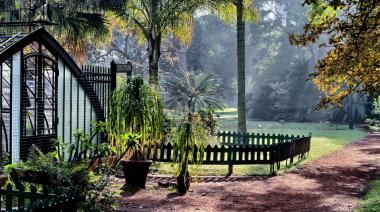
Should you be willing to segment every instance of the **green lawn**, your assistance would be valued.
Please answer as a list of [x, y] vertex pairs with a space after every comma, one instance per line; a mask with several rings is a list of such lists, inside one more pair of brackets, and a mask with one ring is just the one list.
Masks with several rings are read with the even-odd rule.
[[[358, 129], [353, 130], [349, 130], [347, 125], [335, 125], [323, 123], [288, 123], [270, 122], [248, 121], [247, 126], [249, 132], [261, 133], [280, 134], [307, 135], [312, 132], [312, 139], [310, 155], [303, 163], [319, 158], [351, 143], [354, 141], [367, 135], [367, 133]], [[226, 165], [202, 165], [198, 166], [191, 166], [190, 171], [192, 175], [205, 175], [209, 176], [214, 175], [226, 175], [228, 169]], [[269, 165], [234, 165], [234, 175], [241, 175], [245, 176], [250, 175], [265, 175], [269, 174]], [[237, 121], [236, 110], [232, 109], [228, 109], [228, 111], [220, 112], [219, 125], [219, 131], [234, 131], [237, 127]], [[157, 163], [153, 165], [158, 174], [176, 174], [177, 166], [169, 163]]]
[[370, 188], [368, 192], [365, 196], [360, 205], [355, 211], [358, 212], [376, 212], [380, 211], [380, 179], [373, 181], [370, 186]]

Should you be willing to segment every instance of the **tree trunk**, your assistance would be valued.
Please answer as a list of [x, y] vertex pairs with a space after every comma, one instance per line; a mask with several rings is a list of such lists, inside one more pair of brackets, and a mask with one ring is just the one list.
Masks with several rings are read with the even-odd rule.
[[245, 88], [245, 24], [243, 14], [243, 0], [236, 0], [237, 18], [237, 70], [238, 102], [238, 132], [247, 132], [246, 123], [246, 111]]
[[[187, 140], [186, 145], [186, 149], [184, 157], [184, 162], [183, 160], [181, 170], [177, 178], [177, 188], [178, 192], [182, 194], [186, 194], [190, 187], [190, 183], [191, 177], [188, 171], [189, 150], [189, 145], [188, 147], [189, 142]], [[192, 115], [190, 112], [188, 115], [189, 124], [187, 127], [187, 135], [190, 135], [192, 116]], [[186, 139], [190, 139], [189, 137]]]
[[351, 119], [349, 122], [349, 129], [352, 130], [354, 129], [354, 123]]
[[161, 33], [157, 34], [153, 32], [149, 34], [148, 46], [149, 64], [149, 75], [150, 83], [154, 85], [157, 89], [158, 83], [158, 73], [159, 63], [161, 52]]

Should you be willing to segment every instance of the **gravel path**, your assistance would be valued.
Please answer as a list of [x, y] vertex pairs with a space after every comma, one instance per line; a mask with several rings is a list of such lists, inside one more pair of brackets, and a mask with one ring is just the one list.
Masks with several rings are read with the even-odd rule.
[[[261, 177], [245, 177], [211, 178], [204, 182], [192, 183], [190, 192], [184, 196], [180, 196], [163, 188], [141, 190], [133, 194], [124, 194], [120, 206], [122, 211], [248, 211], [352, 211], [357, 205], [360, 199], [365, 192], [370, 181], [376, 176], [380, 176], [379, 170], [380, 164], [380, 134], [372, 134], [366, 138], [358, 141], [326, 156], [302, 166], [289, 173], [278, 176], [265, 178]], [[149, 179], [149, 183], [157, 185], [156, 181]]]

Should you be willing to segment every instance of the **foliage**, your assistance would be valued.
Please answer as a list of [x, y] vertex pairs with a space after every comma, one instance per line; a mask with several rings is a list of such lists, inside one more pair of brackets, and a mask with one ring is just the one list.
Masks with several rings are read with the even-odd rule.
[[[109, 8], [101, 0], [102, 4], [98, 4], [99, 1], [90, 0], [76, 1], [66, 0], [45, 1], [16, 0], [12, 0], [6, 4], [4, 9], [18, 11], [14, 14], [18, 14], [17, 18], [24, 17], [24, 20], [29, 20], [33, 21], [44, 20], [58, 24], [53, 26], [47, 26], [48, 30], [57, 36], [67, 50], [76, 57], [77, 62], [84, 62], [86, 55], [85, 45], [90, 40], [94, 42], [104, 41], [109, 33], [106, 22], [103, 16], [100, 12], [100, 8]], [[15, 27], [12, 29], [6, 29], [9, 30], [24, 31], [25, 29], [19, 27]]]
[[356, 212], [372, 212], [379, 211], [380, 209], [380, 181], [379, 179], [375, 179], [370, 185], [369, 191], [366, 194], [359, 207], [354, 210]]
[[379, 97], [373, 98], [372, 103], [372, 107], [370, 113], [368, 117], [365, 121], [366, 124], [373, 130], [379, 130], [380, 128], [380, 97], [378, 96]]
[[161, 141], [164, 136], [164, 127], [165, 115], [162, 110], [162, 106], [159, 94], [155, 89], [145, 83], [141, 77], [137, 76], [133, 76], [132, 78], [118, 88], [112, 95], [110, 109], [109, 113], [110, 123], [109, 135], [108, 135], [111, 145], [117, 147], [117, 152], [121, 153], [125, 150], [122, 144], [126, 141], [121, 137], [127, 133], [141, 133], [140, 145], [143, 151], [145, 144], [152, 144]]
[[311, 75], [314, 82], [324, 94], [319, 104], [319, 108], [325, 108], [333, 104], [341, 104], [342, 100], [347, 97], [350, 93], [365, 93], [370, 94], [375, 93], [380, 89], [379, 76], [379, 71], [380, 45], [378, 41], [380, 34], [380, 25], [378, 21], [380, 14], [380, 3], [376, 0], [361, 1], [359, 0], [338, 0], [334, 1], [310, 0], [306, 0], [305, 4], [309, 5], [313, 8], [311, 18], [305, 26], [304, 34], [298, 35], [293, 34], [290, 38], [293, 45], [306, 45], [309, 43], [318, 41], [321, 35], [329, 35], [328, 42], [322, 42], [321, 46], [328, 46], [332, 48], [325, 57], [318, 62], [317, 71]]
[[70, 196], [74, 194], [79, 198], [81, 208], [86, 209], [91, 208], [92, 210], [99, 211], [105, 208], [109, 209], [115, 201], [115, 196], [113, 192], [109, 190], [109, 175], [105, 174], [106, 172], [96, 174], [88, 170], [87, 165], [82, 163], [76, 163], [61, 161], [57, 161], [53, 153], [45, 154], [40, 151], [37, 147], [33, 147], [28, 157], [27, 161], [6, 166], [5, 173], [9, 175], [11, 168], [17, 168], [23, 170], [43, 171], [48, 173], [49, 177], [53, 183], [50, 188], [50, 192], [59, 195], [63, 195]]
[[[176, 146], [174, 153], [174, 159], [178, 164], [178, 172], [182, 171], [182, 166], [184, 163], [188, 164], [189, 162], [194, 163], [196, 162], [193, 159], [195, 147], [201, 148], [199, 153], [198, 153], [197, 157], [201, 162], [204, 154], [202, 154], [204, 143], [207, 139], [207, 135], [205, 131], [204, 124], [201, 120], [199, 114], [194, 114], [194, 115], [185, 119], [180, 120], [176, 127], [174, 127], [171, 136], [171, 140], [175, 142]], [[187, 149], [187, 145], [189, 148], [189, 154], [187, 159], [185, 156]]]
[[[57, 161], [64, 161], [76, 163], [82, 162], [87, 156], [90, 160], [90, 166], [97, 160], [101, 159], [103, 157], [108, 156], [111, 152], [110, 147], [107, 143], [95, 144], [93, 143], [93, 139], [99, 134], [106, 134], [109, 127], [109, 123], [101, 121], [97, 122], [96, 121], [92, 123], [92, 135], [88, 135], [83, 131], [79, 129], [76, 129], [73, 135], [75, 141], [71, 143], [66, 143], [57, 139], [55, 147], [55, 151], [52, 153]], [[90, 153], [90, 155], [86, 154]]]
[[[186, 44], [190, 44], [192, 37], [192, 32], [194, 21], [193, 15], [199, 11], [203, 12], [218, 11], [222, 11], [231, 12], [230, 8], [235, 5], [229, 0], [190, 0], [186, 1], [166, 0], [130, 0], [120, 7], [115, 7], [114, 11], [122, 18], [126, 21], [130, 31], [136, 32], [139, 38], [140, 43], [147, 42], [148, 46], [149, 66], [150, 82], [157, 86], [158, 82], [158, 67], [161, 54], [161, 46], [162, 40], [170, 36], [174, 36]], [[253, 8], [246, 7], [247, 14], [246, 17], [248, 19], [253, 16], [249, 15]]]
[[142, 148], [140, 140], [141, 140], [141, 134], [134, 134], [130, 132], [122, 135], [121, 134], [122, 145], [120, 146], [115, 146], [112, 148], [121, 149], [122, 149], [123, 153], [117, 153], [118, 156], [119, 154], [119, 158], [117, 162], [124, 158], [131, 160], [146, 160], [146, 158], [142, 153]]
[[2, 150], [1, 155], [0, 162], [2, 166], [8, 165], [10, 162], [10, 154]]
[[194, 112], [203, 108], [214, 108], [221, 109], [223, 100], [221, 99], [221, 95], [222, 91], [219, 79], [213, 75], [209, 74], [196, 74], [193, 72], [179, 72], [181, 73], [167, 75], [163, 84], [163, 86], [167, 93], [166, 99], [166, 104], [169, 109], [180, 109], [183, 111], [194, 113]]
[[178, 191], [181, 193], [186, 193], [189, 188], [190, 184], [190, 175], [188, 171], [188, 164], [191, 162], [195, 162], [193, 156], [194, 158], [195, 149], [198, 148], [197, 158], [202, 162], [203, 154], [203, 150], [204, 146], [203, 144], [206, 140], [206, 134], [202, 123], [197, 115], [189, 113], [187, 117], [179, 122], [177, 126], [173, 129], [172, 134], [172, 140], [176, 143], [173, 154], [174, 160], [178, 165], [178, 173], [177, 177], [178, 187]]
[[203, 124], [206, 131], [208, 135], [215, 135], [218, 127], [218, 122], [217, 117], [218, 117], [215, 113], [215, 109], [213, 108], [207, 108], [204, 110], [202, 110], [198, 112], [200, 117], [200, 119]]
[[85, 198], [84, 204], [82, 204], [82, 209], [85, 211], [105, 211], [109, 210], [116, 203], [117, 197], [113, 190], [112, 185], [109, 179], [110, 174], [114, 172], [109, 172], [109, 167], [103, 166], [102, 169], [98, 169], [98, 173], [90, 175], [90, 181], [91, 187], [87, 194]]

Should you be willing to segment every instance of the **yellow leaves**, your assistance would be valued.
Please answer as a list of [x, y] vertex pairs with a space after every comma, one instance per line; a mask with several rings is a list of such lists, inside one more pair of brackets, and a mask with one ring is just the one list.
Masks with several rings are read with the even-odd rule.
[[194, 21], [192, 14], [182, 14], [179, 19], [180, 20], [180, 24], [177, 24], [168, 31], [168, 33], [171, 33], [184, 44], [189, 46], [192, 40], [193, 33]]
[[122, 31], [127, 31], [128, 27], [128, 23], [114, 12], [110, 11], [107, 11], [105, 14], [105, 20], [106, 18], [108, 25], [109, 23], [110, 30], [108, 31], [112, 31], [115, 28], [117, 28]]
[[[235, 5], [232, 0], [231, 2], [224, 4], [218, 6], [217, 11], [216, 11], [221, 20], [229, 24], [234, 24], [236, 21], [237, 13], [236, 9], [236, 5]], [[250, 0], [244, 0], [244, 9], [243, 13], [245, 21], [251, 23], [255, 23], [259, 21], [260, 19], [260, 13]]]

